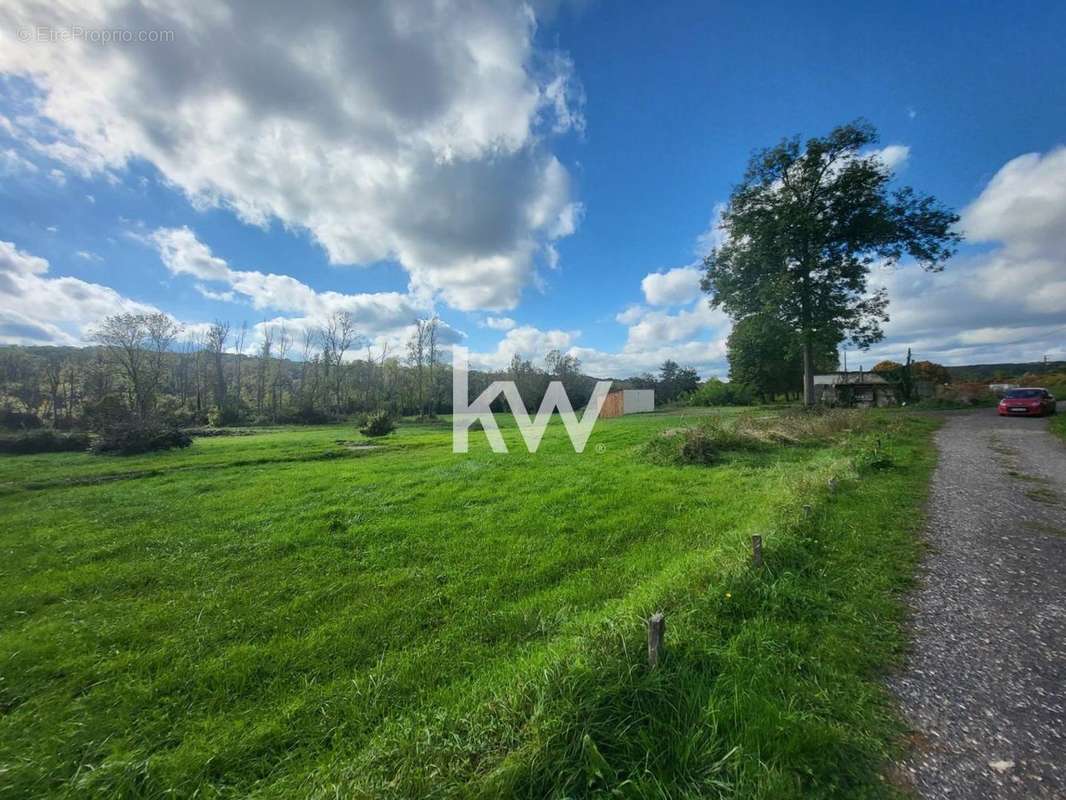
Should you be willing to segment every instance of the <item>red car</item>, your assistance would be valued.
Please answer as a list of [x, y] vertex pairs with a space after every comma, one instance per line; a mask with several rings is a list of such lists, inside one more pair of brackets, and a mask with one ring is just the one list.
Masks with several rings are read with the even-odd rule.
[[1040, 416], [1056, 413], [1056, 401], [1053, 395], [1047, 390], [1043, 388], [1016, 388], [1008, 391], [998, 404], [998, 413], [1002, 416]]

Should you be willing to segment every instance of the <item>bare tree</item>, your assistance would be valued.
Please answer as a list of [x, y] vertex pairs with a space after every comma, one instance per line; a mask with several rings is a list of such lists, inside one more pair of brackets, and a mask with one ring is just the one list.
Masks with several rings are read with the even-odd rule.
[[58, 410], [59, 400], [62, 383], [62, 363], [59, 356], [55, 355], [49, 358], [45, 365], [44, 373], [49, 395], [51, 417], [53, 429], [58, 425]]
[[221, 412], [225, 405], [227, 389], [224, 367], [224, 359], [225, 345], [229, 335], [230, 327], [229, 323], [216, 320], [208, 329], [206, 335], [206, 347], [211, 355], [215, 370], [214, 383], [215, 400], [216, 408]]
[[330, 315], [320, 335], [322, 346], [322, 362], [326, 380], [334, 392], [334, 411], [339, 412], [341, 408], [341, 399], [344, 376], [343, 359], [347, 351], [357, 339], [354, 320], [349, 311], [336, 311]]
[[440, 356], [438, 344], [439, 317], [435, 314], [428, 322], [427, 342], [426, 353], [427, 359], [429, 394], [429, 414], [435, 417], [437, 409], [437, 400], [438, 388], [436, 376], [436, 370]]
[[256, 375], [256, 411], [258, 416], [263, 413], [263, 406], [266, 393], [267, 377], [269, 372], [274, 333], [274, 328], [265, 328], [257, 360]]
[[274, 369], [271, 384], [271, 408], [272, 422], [276, 423], [279, 405], [281, 401], [287, 374], [285, 370], [285, 365], [289, 348], [292, 341], [283, 323], [278, 334], [277, 356], [274, 363]]
[[235, 341], [236, 362], [235, 371], [236, 400], [239, 407], [241, 400], [242, 383], [241, 376], [243, 355], [247, 331], [247, 322], [243, 320]]
[[72, 360], [68, 360], [65, 365], [63, 370], [66, 383], [66, 417], [68, 428], [73, 421], [73, 411], [78, 400], [78, 372], [76, 363]]
[[131, 407], [138, 419], [146, 419], [154, 405], [156, 393], [165, 365], [166, 354], [182, 327], [163, 313], [145, 314], [124, 314], [108, 317], [93, 334], [93, 338], [102, 345], [124, 376]]
[[413, 367], [417, 394], [417, 405], [419, 414], [425, 414], [424, 393], [424, 373], [427, 349], [428, 325], [427, 320], [415, 319], [415, 326], [407, 345], [407, 362]]

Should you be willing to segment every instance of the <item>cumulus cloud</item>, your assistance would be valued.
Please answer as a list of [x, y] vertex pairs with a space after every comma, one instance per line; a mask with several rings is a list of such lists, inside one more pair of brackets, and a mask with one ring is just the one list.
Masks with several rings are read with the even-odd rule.
[[540, 364], [549, 351], [556, 349], [566, 352], [574, 341], [581, 335], [580, 331], [542, 330], [532, 326], [519, 326], [508, 331], [492, 352], [470, 352], [471, 365], [477, 369], [500, 370], [505, 369], [515, 354]]
[[695, 265], [671, 269], [665, 272], [649, 273], [640, 283], [647, 303], [656, 306], [668, 306], [685, 304], [699, 297], [701, 272]]
[[599, 377], [624, 378], [647, 372], [655, 374], [666, 360], [672, 360], [683, 366], [695, 368], [702, 378], [714, 377], [725, 378], [728, 370], [725, 360], [725, 345], [726, 333], [712, 338], [676, 343], [667, 343], [638, 350], [627, 348], [617, 352], [609, 352], [591, 348], [573, 347], [568, 352], [581, 360], [583, 373]]
[[[158, 229], [145, 238], [156, 248], [164, 265], [171, 274], [189, 276], [197, 280], [195, 287], [200, 294], [210, 299], [230, 302], [244, 300], [257, 310], [269, 310], [298, 315], [285, 318], [290, 329], [307, 329], [319, 326], [334, 312], [345, 311], [351, 313], [361, 334], [377, 341], [399, 343], [405, 339], [415, 319], [427, 317], [432, 310], [414, 296], [395, 292], [349, 294], [331, 291], [318, 291], [291, 276], [252, 270], [233, 269], [224, 259], [217, 256], [187, 227]], [[205, 284], [223, 284], [224, 288], [216, 289]]]
[[873, 151], [873, 155], [877, 156], [882, 163], [890, 169], [895, 169], [902, 165], [908, 160], [910, 153], [910, 147], [905, 145], [893, 144]]
[[50, 344], [80, 345], [86, 342], [90, 329], [106, 316], [117, 313], [144, 313], [156, 311], [153, 307], [124, 297], [111, 288], [71, 277], [49, 277], [49, 261], [20, 250], [11, 242], [0, 241], [0, 343], [29, 345]]
[[894, 354], [909, 345], [925, 357], [956, 363], [1039, 360], [1044, 354], [1066, 358], [1063, 343], [1066, 330], [1066, 146], [1044, 154], [1030, 153], [1007, 162], [962, 214], [962, 228], [971, 242], [993, 242], [997, 245], [989, 252], [956, 257], [943, 273], [931, 274], [909, 268], [877, 274], [873, 283], [889, 289], [891, 321], [886, 328], [887, 340], [872, 351], [873, 355]]
[[308, 231], [336, 264], [361, 264], [394, 258], [408, 271], [414, 291], [437, 293], [460, 310], [511, 308], [534, 276], [538, 260], [555, 261], [552, 241], [572, 233], [580, 216], [567, 168], [550, 152], [547, 136], [583, 128], [582, 95], [569, 58], [534, 48], [535, 19], [527, 4], [380, 0], [352, 5], [336, 0], [333, 9], [274, 3], [268, 14], [253, 0], [203, 4], [145, 4], [126, 0], [40, 4], [28, 1], [3, 4], [0, 25], [11, 31], [25, 24], [156, 30], [173, 30], [173, 43], [128, 43], [116, 47], [71, 40], [55, 46], [10, 43], [0, 50], [0, 72], [27, 77], [39, 90], [34, 119], [10, 127], [40, 151], [78, 174], [120, 172], [132, 158], [149, 161], [199, 207], [227, 206], [249, 223], [266, 226], [273, 220]]
[[505, 331], [513, 329], [516, 325], [515, 321], [508, 317], [498, 317], [488, 316], [484, 322], [484, 326], [494, 330]]
[[1001, 242], [1011, 255], [1053, 254], [1061, 252], [1066, 243], [1066, 145], [1046, 154], [1030, 153], [1014, 158], [1001, 168], [975, 201], [963, 211], [962, 225], [965, 232], [972, 240]]
[[32, 162], [28, 160], [13, 148], [6, 148], [0, 151], [0, 174], [9, 175], [15, 175], [21, 173], [27, 173], [32, 174], [38, 172], [38, 167]]
[[705, 298], [698, 298], [687, 307], [673, 313], [633, 305], [615, 317], [617, 321], [628, 326], [626, 342], [618, 352], [608, 352], [591, 348], [572, 347], [570, 352], [582, 360], [585, 371], [598, 376], [627, 377], [644, 372], [656, 372], [663, 362], [669, 359], [697, 369], [703, 377], [715, 376], [724, 377], [727, 372], [725, 361], [725, 342], [730, 329], [729, 319], [722, 311], [711, 309]]

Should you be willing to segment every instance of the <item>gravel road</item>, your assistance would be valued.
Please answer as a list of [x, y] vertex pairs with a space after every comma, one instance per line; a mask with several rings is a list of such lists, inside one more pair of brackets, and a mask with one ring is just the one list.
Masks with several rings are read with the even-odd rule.
[[932, 483], [927, 534], [930, 547], [923, 563], [920, 587], [913, 596], [913, 648], [903, 668], [890, 682], [912, 731], [910, 756], [898, 767], [898, 779], [922, 798], [1066, 798], [1066, 444], [1048, 432], [1046, 419], [999, 418], [993, 411], [951, 415], [936, 437], [940, 458]]

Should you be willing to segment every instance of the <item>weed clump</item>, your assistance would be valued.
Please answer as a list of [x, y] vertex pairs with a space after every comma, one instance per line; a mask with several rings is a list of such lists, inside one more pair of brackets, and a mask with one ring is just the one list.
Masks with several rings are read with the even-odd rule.
[[720, 416], [708, 417], [689, 427], [670, 429], [661, 433], [644, 446], [644, 455], [654, 463], [676, 465], [696, 464], [703, 465], [711, 464], [723, 454], [730, 452], [757, 451], [776, 447], [828, 442], [842, 435], [864, 430], [869, 424], [859, 411], [818, 409], [789, 412], [769, 415], [743, 414], [728, 419]]
[[378, 437], [387, 435], [395, 430], [395, 424], [391, 417], [384, 411], [372, 413], [368, 418], [365, 423], [360, 429], [360, 433], [368, 437]]

